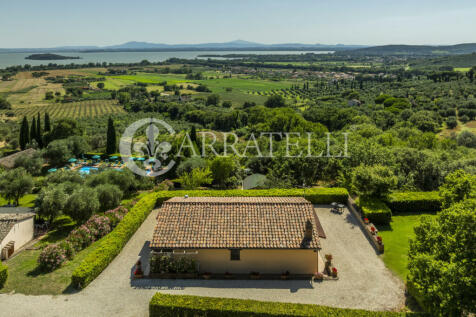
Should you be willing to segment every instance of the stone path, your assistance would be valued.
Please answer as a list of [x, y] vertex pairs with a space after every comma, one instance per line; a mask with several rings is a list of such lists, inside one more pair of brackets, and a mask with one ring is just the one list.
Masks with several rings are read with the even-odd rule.
[[98, 278], [84, 290], [76, 294], [53, 296], [46, 295], [38, 296], [27, 296], [19, 294], [0, 294], [1, 316], [111, 316], [147, 316], [149, 299], [158, 291], [173, 294], [184, 294], [208, 296], [230, 297], [272, 301], [317, 304], [330, 306], [376, 310], [396, 310], [404, 305], [403, 283], [392, 275], [386, 268], [369, 243], [354, 218], [347, 210], [341, 215], [331, 213], [328, 208], [316, 208], [317, 212], [327, 237], [321, 240], [322, 254], [332, 253], [341, 278], [337, 281], [327, 281], [316, 283], [308, 281], [293, 281], [181, 280], [130, 280], [133, 265], [140, 255], [145, 253], [154, 227], [157, 210], [151, 214], [125, 247], [121, 253]]

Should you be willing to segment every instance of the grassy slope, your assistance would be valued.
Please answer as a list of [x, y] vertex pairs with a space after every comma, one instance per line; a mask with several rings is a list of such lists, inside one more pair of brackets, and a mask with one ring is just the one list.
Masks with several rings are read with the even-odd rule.
[[[19, 200], [19, 205], [23, 207], [34, 207], [34, 202], [37, 196], [36, 194], [29, 194], [27, 195], [26, 195]], [[3, 197], [0, 197], [0, 206], [2, 206], [8, 203]]]
[[48, 294], [55, 295], [69, 292], [72, 290], [69, 286], [71, 282], [71, 275], [74, 270], [90, 252], [94, 251], [99, 244], [96, 242], [89, 247], [76, 254], [73, 260], [67, 262], [60, 268], [50, 273], [45, 273], [38, 270], [38, 265], [37, 260], [41, 250], [26, 250], [7, 262], [9, 270], [9, 277], [4, 288], [0, 290], [0, 293], [8, 293], [12, 291], [19, 293], [31, 295], [37, 295]]
[[[392, 221], [389, 226], [379, 226], [379, 233], [382, 237], [385, 245], [385, 252], [382, 256], [384, 263], [398, 276], [404, 281], [408, 272], [407, 265], [408, 261], [409, 239], [414, 238], [414, 233], [413, 228], [417, 225], [422, 214], [400, 214], [392, 216]], [[433, 217], [436, 216], [433, 214], [423, 214]]]

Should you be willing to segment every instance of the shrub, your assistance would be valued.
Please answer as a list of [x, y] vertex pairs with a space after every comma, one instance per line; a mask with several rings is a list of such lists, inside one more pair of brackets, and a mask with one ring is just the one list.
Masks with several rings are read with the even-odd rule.
[[97, 185], [96, 189], [100, 205], [100, 210], [103, 211], [117, 207], [120, 203], [123, 196], [121, 189], [117, 185], [107, 184], [102, 184], [98, 186]]
[[75, 249], [73, 245], [70, 241], [66, 240], [64, 240], [59, 244], [60, 248], [64, 251], [64, 255], [67, 257], [65, 258], [69, 260], [73, 259], [75, 253]]
[[0, 290], [4, 286], [7, 280], [8, 276], [8, 267], [5, 265], [0, 261]]
[[79, 251], [85, 248], [91, 244], [94, 240], [94, 236], [91, 231], [86, 225], [83, 225], [78, 228], [72, 231], [69, 235], [67, 239], [72, 245], [75, 250]]
[[111, 228], [115, 228], [119, 222], [123, 219], [124, 215], [128, 212], [127, 208], [123, 207], [124, 206], [120, 206], [114, 209], [110, 210], [109, 210], [105, 212], [105, 216], [108, 217], [110, 222]]
[[387, 204], [393, 213], [412, 212], [435, 212], [441, 210], [442, 203], [442, 199], [438, 192], [399, 192], [390, 194], [387, 199]]
[[108, 234], [111, 230], [111, 227], [109, 218], [105, 216], [93, 215], [85, 224], [85, 226], [89, 228], [92, 234], [96, 240], [97, 240]]
[[391, 211], [386, 204], [382, 201], [378, 199], [373, 198], [361, 197], [355, 202], [361, 209], [364, 217], [368, 218], [370, 222], [376, 224], [385, 225], [390, 223], [392, 214]]
[[267, 197], [271, 196], [284, 197], [303, 197], [314, 204], [327, 204], [334, 202], [347, 203], [348, 191], [344, 188], [312, 188], [308, 189], [277, 189], [255, 190], [189, 190], [167, 191], [161, 191], [157, 192], [157, 202], [161, 203], [173, 197], [188, 195], [191, 197], [257, 197], [262, 196]]
[[150, 269], [151, 273], [196, 273], [196, 265], [195, 260], [185, 257], [174, 257], [170, 255], [162, 255], [155, 252], [151, 254], [150, 261]]
[[42, 250], [38, 259], [38, 262], [41, 268], [46, 271], [52, 271], [58, 268], [65, 262], [67, 258], [65, 254], [65, 250], [61, 246], [57, 244], [50, 244]]
[[149, 316], [154, 317], [158, 316], [162, 317], [199, 316], [215, 317], [216, 316], [258, 316], [263, 317], [272, 316], [291, 317], [295, 316], [334, 317], [381, 317], [414, 316], [424, 316], [423, 314], [413, 313], [384, 312], [337, 308], [322, 306], [305, 304], [283, 303], [225, 298], [217, 298], [182, 295], [173, 295], [156, 293], [152, 298], [149, 304]]
[[98, 242], [99, 244], [96, 250], [90, 253], [73, 272], [72, 277], [72, 285], [78, 289], [86, 287], [91, 282], [99, 275], [120, 252], [124, 246], [146, 218], [154, 207], [157, 199], [157, 193], [152, 193], [143, 197], [124, 217], [124, 218], [111, 233]]

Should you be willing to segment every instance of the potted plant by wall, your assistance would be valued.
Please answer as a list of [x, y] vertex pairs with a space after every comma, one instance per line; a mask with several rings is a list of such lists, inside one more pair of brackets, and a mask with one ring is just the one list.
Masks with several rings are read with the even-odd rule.
[[362, 219], [364, 220], [364, 223], [368, 225], [369, 223], [369, 219], [367, 218]]
[[142, 261], [138, 260], [135, 267], [134, 273], [134, 277], [137, 278], [142, 278], [143, 276], [143, 272], [141, 266], [141, 262]]
[[290, 273], [289, 271], [285, 271], [287, 272], [283, 272], [281, 275], [281, 279], [283, 280], [285, 280], [289, 279]]
[[373, 225], [372, 227], [371, 225], [370, 230], [373, 236], [374, 235], [376, 234], [376, 229]]
[[381, 245], [382, 243], [382, 237], [381, 236], [377, 236], [376, 238], [378, 243]]
[[203, 273], [202, 277], [207, 280], [209, 280], [211, 278], [211, 274], [210, 272], [207, 272]]
[[260, 273], [255, 271], [252, 271], [250, 274], [250, 278], [256, 280], [260, 278]]
[[332, 277], [336, 278], [338, 273], [337, 269], [334, 267], [332, 267]]
[[331, 254], [326, 254], [325, 256], [325, 260], [326, 259], [324, 272], [328, 275], [332, 274], [331, 273], [331, 269], [332, 261], [333, 258]]

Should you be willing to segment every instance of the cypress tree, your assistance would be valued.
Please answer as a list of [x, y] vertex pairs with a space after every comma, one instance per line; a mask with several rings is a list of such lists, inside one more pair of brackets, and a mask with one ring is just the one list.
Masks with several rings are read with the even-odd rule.
[[117, 151], [116, 140], [116, 134], [114, 124], [112, 118], [110, 117], [108, 121], [107, 138], [106, 149], [106, 153], [109, 154], [115, 153]]
[[51, 131], [51, 127], [49, 114], [46, 111], [45, 114], [45, 121], [44, 126], [45, 124], [44, 129], [45, 133], [46, 133]]
[[43, 143], [42, 138], [43, 140], [42, 133], [41, 120], [40, 113], [37, 114], [36, 127], [36, 135], [37, 139], [36, 139], [40, 148], [42, 148], [43, 147]]
[[19, 141], [21, 150], [25, 150], [27, 145], [29, 142], [29, 125], [26, 116], [23, 117], [25, 118], [23, 118], [20, 130], [20, 134]]
[[36, 120], [34, 116], [32, 119], [30, 131], [30, 142], [32, 142], [37, 139], [36, 134], [37, 131], [36, 126]]
[[197, 135], [195, 126], [192, 126], [190, 134], [190, 138], [192, 142], [196, 143], [197, 139]]

